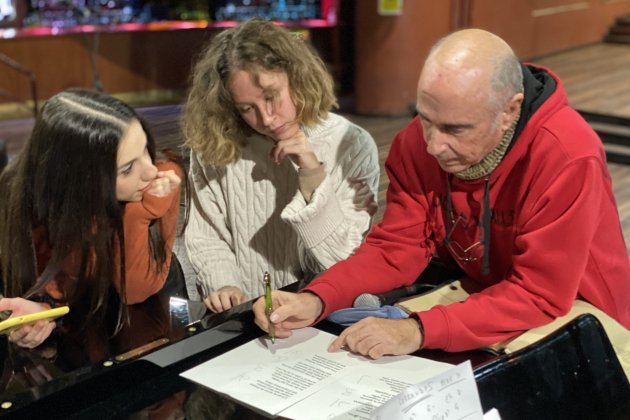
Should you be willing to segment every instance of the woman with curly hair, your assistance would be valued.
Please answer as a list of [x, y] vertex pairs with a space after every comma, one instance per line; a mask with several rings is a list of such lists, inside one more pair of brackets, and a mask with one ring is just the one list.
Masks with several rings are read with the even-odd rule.
[[206, 45], [193, 69], [189, 94], [183, 117], [185, 143], [192, 150], [190, 175], [193, 188], [193, 202], [185, 236], [188, 255], [197, 275], [197, 282], [204, 301], [212, 311], [219, 312], [264, 293], [263, 272], [269, 271], [275, 289], [299, 281], [308, 281], [328, 267], [352, 254], [368, 231], [377, 208], [376, 200], [379, 178], [378, 154], [374, 140], [366, 131], [330, 110], [337, 105], [332, 79], [320, 57], [303, 40], [271, 22], [256, 18], [221, 32]]
[[[175, 240], [180, 198], [181, 167], [169, 157], [158, 157], [154, 140], [143, 121], [131, 107], [108, 95], [79, 89], [69, 89], [51, 97], [37, 116], [31, 136], [19, 155], [5, 168], [0, 177], [0, 268], [6, 298], [0, 299], [0, 310], [9, 310], [14, 317], [68, 304], [71, 310], [62, 323], [76, 333], [88, 324], [104, 319], [109, 302], [118, 302], [118, 326], [125, 320], [125, 305], [141, 302], [162, 289], [176, 295], [185, 295], [185, 285], [176, 270], [171, 270], [172, 246]], [[13, 330], [9, 338], [20, 346], [35, 347], [47, 338], [55, 326], [55, 322], [44, 320]]]

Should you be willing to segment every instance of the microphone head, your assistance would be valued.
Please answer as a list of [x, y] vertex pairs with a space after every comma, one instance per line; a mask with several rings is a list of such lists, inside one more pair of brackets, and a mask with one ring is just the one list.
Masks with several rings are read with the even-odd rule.
[[365, 293], [360, 295], [354, 300], [353, 305], [354, 308], [378, 308], [382, 306], [380, 299], [375, 295]]

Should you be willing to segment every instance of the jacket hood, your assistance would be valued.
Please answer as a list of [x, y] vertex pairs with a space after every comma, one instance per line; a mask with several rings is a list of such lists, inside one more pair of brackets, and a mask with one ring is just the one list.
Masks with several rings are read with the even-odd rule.
[[528, 64], [522, 64], [524, 91], [524, 98], [521, 110], [521, 114], [514, 133], [513, 140], [502, 161], [493, 173], [492, 178], [513, 165], [527, 149], [529, 145], [523, 143], [531, 142], [534, 137], [528, 134], [536, 131], [551, 115], [569, 104], [561, 80], [552, 72], [543, 66]]
[[522, 64], [524, 92], [524, 99], [521, 110], [521, 116], [518, 122], [515, 130], [514, 139], [518, 139], [525, 126], [532, 116], [542, 105], [556, 90], [557, 82], [547, 69], [537, 66]]

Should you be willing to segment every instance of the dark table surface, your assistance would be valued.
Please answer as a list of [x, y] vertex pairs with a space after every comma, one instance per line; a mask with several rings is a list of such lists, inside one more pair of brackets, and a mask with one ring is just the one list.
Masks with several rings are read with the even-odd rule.
[[[141, 304], [130, 306], [130, 324], [114, 337], [109, 337], [101, 330], [83, 333], [78, 337], [54, 335], [35, 350], [22, 349], [7, 340], [6, 336], [0, 336], [0, 357], [2, 361], [0, 415], [17, 418], [41, 418], [45, 412], [45, 418], [120, 418], [153, 407], [160, 401], [168, 401], [179, 393], [190, 394], [196, 386], [178, 374], [262, 335], [263, 331], [254, 324], [250, 301], [220, 314], [207, 312], [202, 302], [188, 301], [157, 294]], [[475, 367], [492, 357], [484, 352], [470, 352], [458, 354], [425, 350], [418, 352], [420, 356], [455, 364], [470, 359]], [[337, 335], [344, 327], [325, 321], [317, 327]], [[179, 399], [170, 405], [182, 409]]]
[[[130, 324], [113, 337], [95, 326], [76, 336], [54, 335], [36, 349], [30, 350], [19, 348], [0, 335], [0, 359], [3, 363], [0, 378], [0, 418], [45, 419], [184, 418], [192, 419], [219, 418], [217, 410], [224, 410], [223, 419], [258, 419], [260, 415], [226, 400], [181, 377], [180, 373], [265, 334], [254, 324], [250, 301], [217, 315], [207, 312], [203, 303], [172, 298], [157, 294], [141, 304], [129, 307]], [[630, 419], [630, 388], [611, 346], [595, 319], [591, 316], [573, 322], [558, 333], [527, 350], [499, 357], [483, 351], [452, 353], [434, 350], [420, 350], [417, 356], [454, 364], [469, 360], [473, 366], [484, 410], [499, 407], [502, 418], [595, 418]], [[325, 321], [316, 327], [337, 335], [344, 327]], [[574, 409], [565, 410], [568, 403]]]

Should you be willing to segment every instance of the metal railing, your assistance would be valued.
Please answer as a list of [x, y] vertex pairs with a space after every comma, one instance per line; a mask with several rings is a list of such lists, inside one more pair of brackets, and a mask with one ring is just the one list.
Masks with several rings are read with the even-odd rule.
[[[38, 113], [37, 88], [37, 84], [35, 75], [31, 70], [26, 68], [19, 63], [3, 53], [0, 53], [0, 63], [4, 64], [29, 80], [32, 99], [33, 104], [32, 107], [33, 116], [36, 117]], [[0, 96], [4, 96], [21, 102], [21, 99], [4, 89], [0, 88]]]

